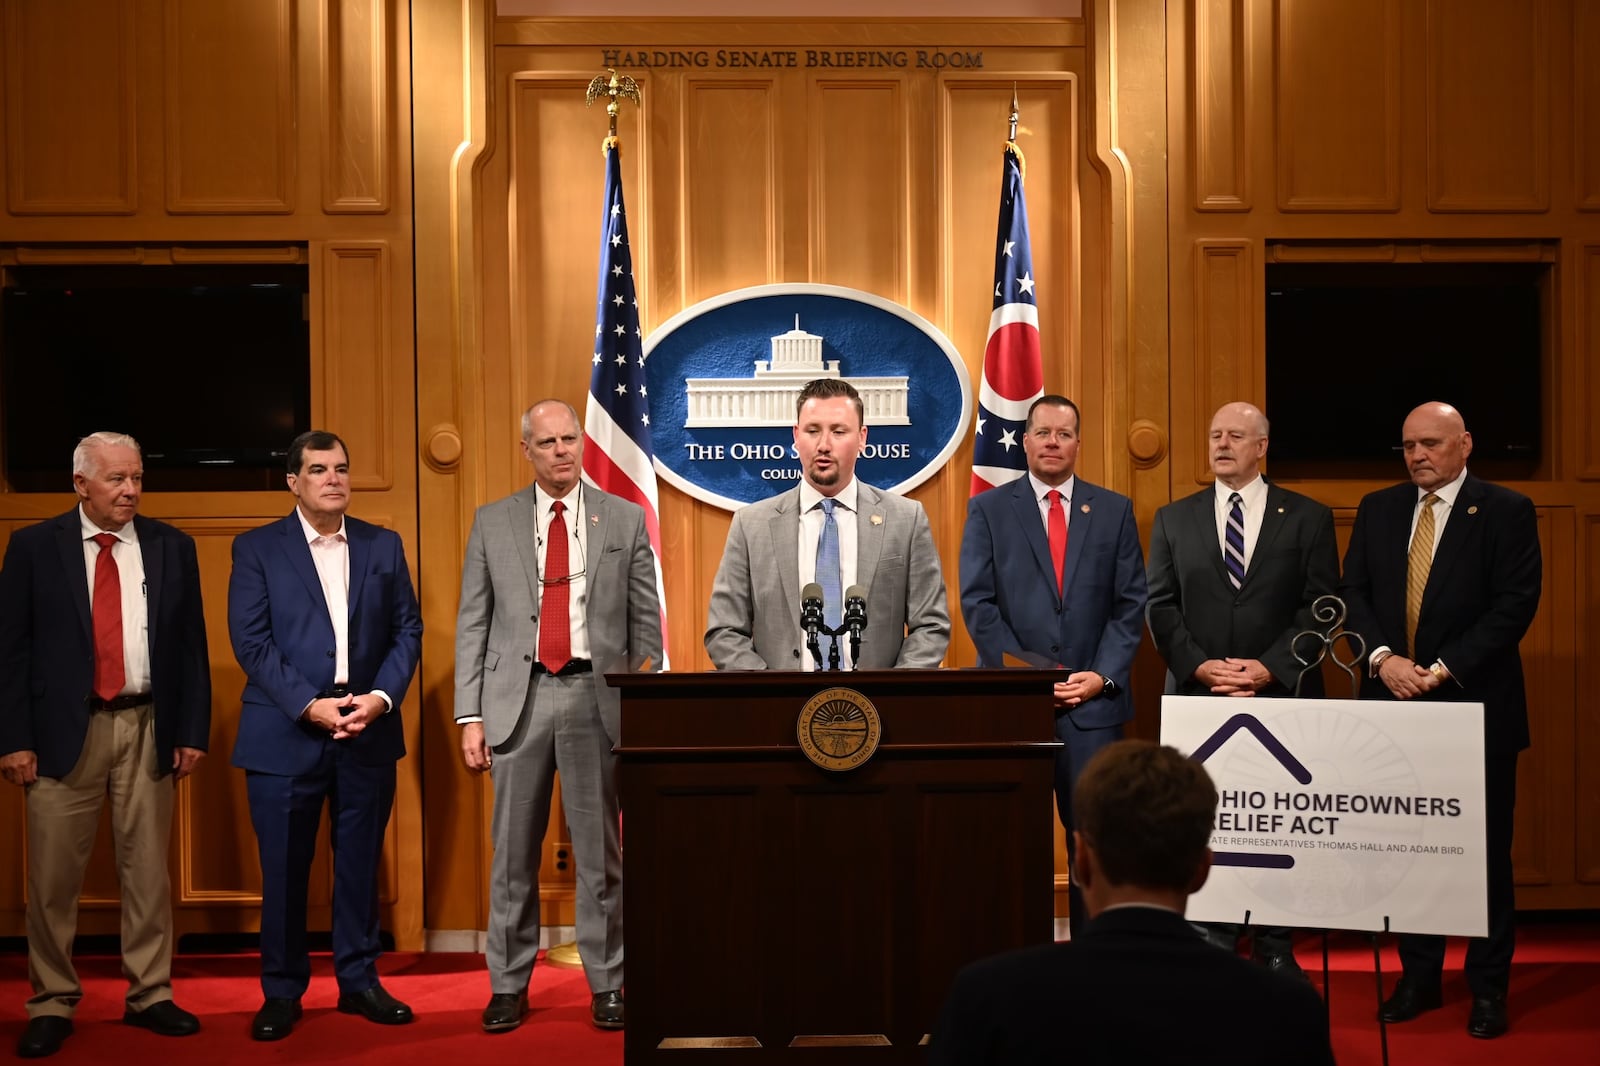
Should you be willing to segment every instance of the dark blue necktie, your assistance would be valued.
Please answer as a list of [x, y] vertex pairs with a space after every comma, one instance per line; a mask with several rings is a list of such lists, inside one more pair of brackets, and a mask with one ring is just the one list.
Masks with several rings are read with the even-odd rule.
[[1224, 556], [1230, 582], [1235, 589], [1240, 588], [1245, 576], [1244, 549], [1244, 528], [1240, 494], [1235, 492], [1228, 497], [1231, 507], [1227, 519]]

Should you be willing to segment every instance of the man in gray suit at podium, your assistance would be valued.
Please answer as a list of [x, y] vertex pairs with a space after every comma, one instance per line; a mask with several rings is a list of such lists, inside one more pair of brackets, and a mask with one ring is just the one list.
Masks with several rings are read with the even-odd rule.
[[[736, 511], [712, 591], [704, 646], [717, 669], [813, 669], [814, 663], [801, 622], [802, 589], [815, 582], [822, 590], [824, 624], [836, 628], [843, 618], [844, 594], [856, 585], [865, 591], [866, 619], [857, 666], [866, 669], [939, 666], [947, 648], [950, 630], [945, 584], [928, 517], [920, 504], [861, 483], [854, 476], [857, 457], [867, 438], [862, 401], [854, 387], [840, 378], [809, 381], [799, 396], [794, 439], [804, 474], [799, 487]], [[852, 667], [848, 638], [837, 638], [841, 668]], [[825, 656], [832, 638], [823, 635], [819, 642]]]
[[493, 775], [493, 839], [487, 955], [492, 994], [481, 1021], [488, 1033], [515, 1030], [527, 1012], [526, 991], [540, 940], [539, 865], [556, 770], [561, 772], [563, 800], [576, 857], [576, 940], [592, 993], [591, 1020], [603, 1030], [624, 1027], [621, 860], [615, 745], [620, 735], [620, 695], [595, 673], [660, 660], [662, 639], [654, 560], [641, 507], [580, 483], [583, 436], [575, 409], [558, 399], [536, 402], [522, 417], [522, 449], [534, 469], [534, 484], [477, 511], [464, 560], [457, 628], [455, 714], [466, 766]]

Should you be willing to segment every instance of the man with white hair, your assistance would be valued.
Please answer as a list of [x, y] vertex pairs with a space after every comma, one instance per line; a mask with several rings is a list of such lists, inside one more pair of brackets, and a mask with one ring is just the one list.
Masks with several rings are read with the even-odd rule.
[[139, 445], [127, 435], [99, 432], [82, 439], [73, 456], [73, 483], [81, 503], [67, 513], [13, 533], [0, 570], [0, 777], [26, 790], [28, 865], [27, 935], [32, 996], [26, 1005], [30, 1020], [16, 1048], [22, 1058], [51, 1056], [72, 1032], [72, 1017], [83, 991], [71, 961], [79, 893], [94, 844], [104, 797], [111, 797], [111, 823], [121, 882], [123, 970], [129, 979], [123, 1022], [169, 1037], [195, 1033], [200, 1022], [173, 1002], [170, 973], [173, 938], [168, 856], [175, 783], [190, 774], [209, 747], [210, 677], [197, 555], [193, 538], [169, 525], [138, 515], [143, 469]]

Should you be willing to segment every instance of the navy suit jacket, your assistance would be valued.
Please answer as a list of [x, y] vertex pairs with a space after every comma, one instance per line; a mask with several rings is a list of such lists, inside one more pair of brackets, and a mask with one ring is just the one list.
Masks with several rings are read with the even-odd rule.
[[1130, 499], [1078, 478], [1071, 503], [1064, 577], [1065, 595], [1059, 595], [1046, 533], [1029, 479], [1025, 476], [971, 498], [960, 551], [961, 606], [965, 623], [978, 651], [978, 666], [1000, 667], [1006, 653], [1032, 661], [1043, 659], [1075, 671], [1087, 670], [1110, 677], [1117, 686], [1115, 696], [1087, 701], [1071, 713], [1074, 721], [1084, 728], [1114, 726], [1134, 717], [1129, 685], [1132, 662], [1142, 637], [1147, 575]]
[[[1413, 660], [1426, 667], [1442, 659], [1452, 678], [1421, 699], [1484, 703], [1486, 753], [1520, 751], [1529, 745], [1527, 706], [1519, 644], [1536, 615], [1541, 593], [1542, 561], [1535, 509], [1528, 496], [1466, 475], [1437, 546], [1422, 601]], [[1405, 612], [1409, 543], [1419, 489], [1407, 482], [1366, 495], [1360, 503], [1345, 559], [1341, 593], [1348, 607], [1347, 627], [1363, 635], [1368, 651], [1384, 645], [1406, 656]], [[1363, 694], [1376, 698], [1393, 698], [1381, 679], [1365, 677]]]
[[[1266, 696], [1291, 696], [1302, 668], [1290, 643], [1297, 634], [1313, 627], [1312, 604], [1338, 586], [1339, 564], [1331, 509], [1316, 501], [1268, 483], [1261, 528], [1243, 584], [1235, 591], [1228, 577], [1217, 535], [1215, 487], [1210, 487], [1160, 508], [1156, 513], [1150, 548], [1148, 624], [1158, 650], [1168, 665], [1167, 693], [1210, 695], [1210, 687], [1195, 680], [1194, 672], [1205, 660], [1232, 657], [1259, 659], [1275, 680], [1258, 694]], [[1322, 696], [1324, 691], [1320, 669], [1307, 673], [1301, 696]], [[1318, 646], [1309, 641], [1299, 650], [1314, 659]]]
[[1178, 913], [1143, 906], [1107, 910], [1088, 921], [1072, 941], [1015, 951], [973, 963], [958, 974], [929, 1041], [929, 1066], [1165, 1066], [1330, 1066], [1334, 1062], [1324, 1004], [1308, 982], [1279, 975], [1208, 944]]
[[394, 762], [405, 754], [400, 708], [419, 659], [422, 624], [401, 541], [397, 533], [345, 516], [349, 558], [348, 688], [357, 695], [380, 689], [392, 699], [393, 707], [354, 738], [333, 742], [324, 731], [299, 720], [308, 703], [335, 683], [335, 640], [326, 602], [300, 519], [293, 514], [235, 538], [227, 610], [234, 653], [246, 676], [239, 727], [232, 757], [233, 765], [248, 770], [290, 776], [309, 772], [321, 759], [325, 744], [342, 743], [363, 763]]
[[[93, 632], [80, 512], [79, 508], [16, 532], [9, 541], [0, 575], [0, 754], [34, 750], [40, 776], [60, 779], [71, 772], [79, 758], [89, 722], [94, 670]], [[138, 515], [133, 519], [145, 575], [149, 656], [160, 772], [171, 772], [174, 746], [208, 750], [211, 703], [210, 671], [196, 550], [192, 537], [164, 523]]]

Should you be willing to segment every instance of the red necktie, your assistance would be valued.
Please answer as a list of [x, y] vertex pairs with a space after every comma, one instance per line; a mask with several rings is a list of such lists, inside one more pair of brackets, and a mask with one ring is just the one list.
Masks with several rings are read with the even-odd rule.
[[93, 691], [101, 700], [111, 700], [119, 694], [125, 683], [125, 676], [120, 574], [111, 549], [119, 538], [109, 533], [99, 533], [92, 538], [100, 547], [95, 566], [92, 609], [95, 662]]
[[557, 674], [569, 662], [571, 655], [569, 604], [570, 593], [567, 531], [563, 516], [564, 503], [557, 501], [552, 504], [552, 519], [549, 527], [539, 623], [539, 644], [540, 662], [550, 674]]
[[1049, 507], [1047, 529], [1050, 552], [1055, 569], [1059, 595], [1064, 595], [1064, 567], [1068, 536], [1067, 524], [1064, 510], [1061, 502], [1062, 496], [1059, 491], [1052, 490], [1047, 493]]

